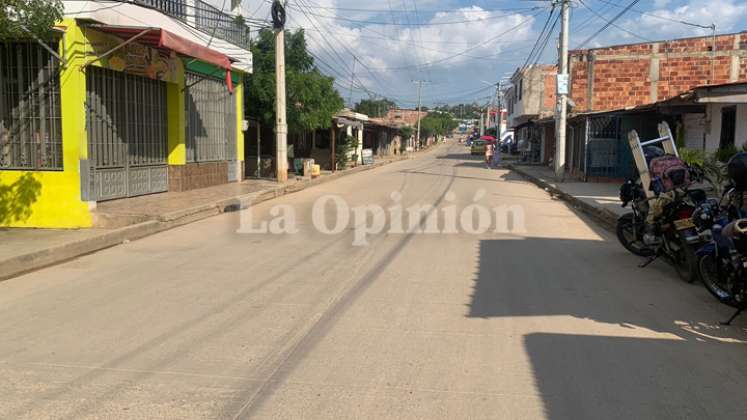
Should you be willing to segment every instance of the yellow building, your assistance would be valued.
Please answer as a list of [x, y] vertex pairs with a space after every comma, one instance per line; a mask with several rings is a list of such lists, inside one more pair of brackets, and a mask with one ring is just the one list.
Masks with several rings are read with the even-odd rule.
[[65, 18], [55, 29], [53, 38], [42, 42], [28, 40], [0, 43], [0, 226], [74, 228], [92, 226], [92, 212], [99, 201], [170, 191], [181, 191], [240, 180], [243, 166], [243, 75], [251, 71], [251, 54], [248, 50], [248, 28], [216, 10], [189, 9], [187, 1], [173, 0], [166, 11], [147, 6], [153, 2], [139, 0], [142, 6], [128, 1], [112, 6], [111, 1], [65, 2]]

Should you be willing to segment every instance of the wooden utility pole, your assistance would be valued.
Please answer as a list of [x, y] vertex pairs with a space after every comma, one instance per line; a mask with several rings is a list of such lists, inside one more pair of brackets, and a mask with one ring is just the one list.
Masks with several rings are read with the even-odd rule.
[[559, 71], [556, 82], [558, 97], [558, 109], [556, 113], [556, 154], [554, 162], [554, 167], [556, 178], [563, 179], [566, 167], [565, 156], [567, 111], [569, 79], [568, 74], [568, 50], [569, 28], [569, 6], [570, 0], [560, 0], [562, 3], [562, 22], [560, 40], [559, 67]]
[[351, 79], [349, 91], [349, 96], [348, 100], [350, 109], [352, 110], [354, 106], [352, 98], [353, 92], [353, 88], [355, 76], [355, 67], [357, 59], [357, 57], [353, 55], [354, 61], [353, 60]]
[[423, 83], [428, 83], [423, 80], [412, 81], [418, 84], [418, 95], [417, 118], [417, 127], [416, 142], [419, 148], [420, 142], [421, 120], [421, 92]]
[[330, 134], [331, 163], [330, 166], [331, 171], [336, 171], [336, 133], [337, 129], [336, 125], [336, 121], [333, 121]]
[[278, 182], [286, 182], [288, 178], [287, 139], [288, 130], [286, 116], [286, 97], [285, 74], [284, 34], [285, 12], [285, 4], [279, 0], [275, 0], [272, 7], [273, 25], [276, 31], [275, 40], [276, 78], [276, 173]]

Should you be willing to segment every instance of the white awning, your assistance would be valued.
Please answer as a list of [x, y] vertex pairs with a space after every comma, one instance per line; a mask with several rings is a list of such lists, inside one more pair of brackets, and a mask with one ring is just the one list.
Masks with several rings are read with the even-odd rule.
[[190, 26], [186, 23], [153, 9], [126, 2], [101, 0], [64, 0], [64, 15], [68, 18], [92, 21], [100, 24], [125, 27], [160, 28], [195, 43], [222, 53], [234, 61], [231, 65], [232, 69], [248, 73], [252, 73], [252, 55], [250, 51], [226, 41], [202, 32]]

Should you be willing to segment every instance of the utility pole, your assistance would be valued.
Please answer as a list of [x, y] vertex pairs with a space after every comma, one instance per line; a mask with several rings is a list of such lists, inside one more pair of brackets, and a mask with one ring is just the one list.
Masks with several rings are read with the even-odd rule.
[[417, 128], [416, 141], [418, 146], [420, 145], [420, 141], [421, 119], [421, 91], [423, 83], [427, 82], [423, 80], [412, 81], [418, 84], [418, 95], [417, 118]]
[[353, 56], [354, 59], [352, 67], [352, 72], [350, 85], [349, 94], [349, 104], [351, 111], [353, 108], [353, 100], [352, 102], [353, 87], [355, 76], [355, 67], [357, 59], [357, 57]]
[[288, 176], [287, 145], [287, 134], [288, 130], [286, 116], [285, 62], [284, 43], [285, 5], [281, 0], [274, 0], [272, 7], [273, 26], [275, 30], [276, 91], [276, 172], [277, 182], [287, 182]]
[[501, 80], [498, 84], [498, 90], [497, 94], [498, 98], [498, 123], [499, 127], [498, 130], [498, 138], [500, 139], [506, 131], [507, 127], [506, 126], [506, 122], [503, 117], [504, 109], [504, 102], [503, 81]]
[[558, 0], [562, 2], [562, 22], [560, 40], [559, 71], [556, 82], [558, 101], [559, 108], [556, 113], [556, 148], [554, 166], [556, 178], [562, 180], [564, 176], [566, 163], [565, 160], [566, 136], [567, 108], [569, 87], [568, 66], [569, 13], [569, 6], [570, 0]]

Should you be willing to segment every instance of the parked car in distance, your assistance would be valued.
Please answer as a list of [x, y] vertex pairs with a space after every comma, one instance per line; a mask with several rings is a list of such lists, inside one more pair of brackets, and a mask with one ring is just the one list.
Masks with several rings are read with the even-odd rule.
[[479, 140], [474, 140], [471, 145], [470, 152], [471, 150], [471, 155], [480, 155], [485, 153], [485, 147], [487, 143], [487, 141], [477, 139]]

